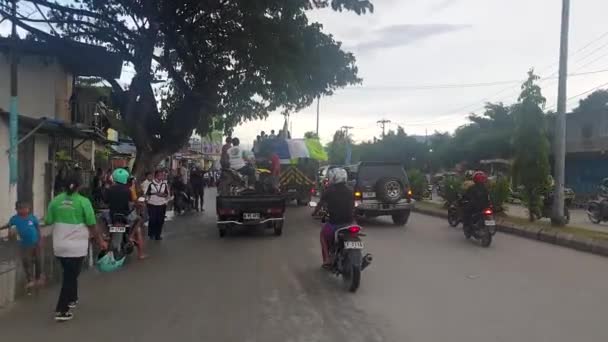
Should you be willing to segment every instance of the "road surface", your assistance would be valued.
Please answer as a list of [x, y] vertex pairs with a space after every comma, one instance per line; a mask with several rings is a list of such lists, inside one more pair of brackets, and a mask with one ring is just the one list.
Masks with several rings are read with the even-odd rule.
[[0, 333], [4, 342], [37, 341], [53, 342], [76, 341], [115, 341], [176, 342], [197, 341], [232, 342], [395, 341], [539, 342], [608, 341], [608, 259], [499, 233], [489, 250], [464, 240], [461, 231], [449, 227], [440, 219], [414, 214], [407, 228], [397, 228], [380, 220], [366, 224], [366, 245], [375, 257], [374, 263], [363, 273], [362, 286], [357, 294], [343, 292], [339, 280], [319, 269], [318, 223], [310, 218], [308, 208], [290, 207], [283, 237], [257, 231], [218, 239], [214, 223], [213, 203], [209, 203], [207, 214], [176, 218], [170, 225], [164, 242], [150, 245], [151, 259], [135, 262], [122, 271], [111, 274], [88, 272], [81, 278], [81, 302], [72, 321], [60, 325], [51, 319], [58, 289], [53, 288], [19, 302], [10, 311], [0, 314]]

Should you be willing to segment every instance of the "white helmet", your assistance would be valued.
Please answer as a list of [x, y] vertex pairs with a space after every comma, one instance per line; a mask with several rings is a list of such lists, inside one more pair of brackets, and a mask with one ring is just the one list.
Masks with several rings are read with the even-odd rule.
[[328, 171], [328, 175], [327, 176], [329, 183], [329, 184], [333, 184], [346, 183], [347, 181], [348, 176], [346, 170], [342, 168], [333, 168]]

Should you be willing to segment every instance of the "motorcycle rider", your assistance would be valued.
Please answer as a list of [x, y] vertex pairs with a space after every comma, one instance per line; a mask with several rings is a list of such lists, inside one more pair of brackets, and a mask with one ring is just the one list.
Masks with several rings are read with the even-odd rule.
[[481, 212], [490, 206], [490, 201], [489, 192], [486, 186], [487, 178], [486, 174], [481, 171], [476, 171], [472, 177], [473, 185], [469, 186], [465, 191], [463, 195], [463, 199], [465, 203], [463, 219], [463, 226], [467, 228], [471, 227], [473, 214]]
[[347, 173], [345, 169], [341, 168], [333, 168], [328, 173], [329, 186], [323, 194], [317, 207], [324, 205], [327, 207], [327, 211], [329, 215], [329, 221], [323, 225], [320, 235], [320, 239], [323, 263], [323, 268], [329, 268], [332, 263], [329, 256], [329, 248], [334, 240], [334, 234], [336, 229], [351, 224], [354, 220], [354, 201], [353, 190], [347, 186]]
[[[107, 204], [108, 202], [109, 210], [109, 214], [106, 218], [106, 223], [110, 225], [115, 215], [123, 215], [125, 218], [128, 217], [131, 211], [131, 204], [133, 201], [130, 184], [130, 175], [128, 171], [122, 168], [117, 168], [112, 172], [112, 177], [114, 184], [106, 191], [105, 198]], [[126, 222], [130, 225], [134, 222]]]

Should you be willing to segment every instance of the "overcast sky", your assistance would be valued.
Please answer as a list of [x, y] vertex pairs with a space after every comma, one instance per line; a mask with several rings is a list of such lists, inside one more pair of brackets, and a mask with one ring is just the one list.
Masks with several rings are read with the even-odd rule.
[[[534, 67], [540, 76], [550, 78], [540, 82], [549, 107], [554, 106], [556, 100], [561, 0], [373, 0], [375, 7], [375, 13], [361, 16], [351, 13], [338, 13], [328, 9], [311, 11], [310, 18], [323, 24], [325, 31], [332, 34], [356, 55], [360, 76], [364, 80], [362, 85], [339, 90], [334, 96], [321, 99], [321, 117], [320, 134], [323, 142], [329, 142], [337, 129], [344, 125], [353, 126], [352, 133], [356, 141], [368, 140], [381, 133], [376, 121], [383, 118], [392, 120], [391, 129], [401, 125], [408, 134], [424, 135], [439, 131], [451, 131], [465, 123], [469, 112], [479, 112], [485, 101], [513, 103], [519, 92], [519, 86], [529, 68]], [[608, 69], [608, 25], [605, 17], [608, 12], [608, 2], [597, 0], [572, 0], [570, 28], [570, 74], [577, 74]], [[608, 71], [570, 77], [568, 85], [569, 107], [575, 106], [580, 98], [574, 96], [608, 83]], [[235, 135], [248, 145], [261, 130], [281, 129], [284, 117], [276, 113], [264, 121], [245, 122], [235, 130]], [[292, 115], [293, 137], [300, 137], [307, 131], [315, 131], [316, 105]], [[127, 82], [132, 76], [132, 68], [125, 68], [121, 80]], [[6, 33], [9, 27], [6, 21], [0, 25], [0, 32]], [[480, 83], [498, 83], [492, 86], [472, 87]], [[438, 85], [470, 85], [466, 86], [433, 87]]]
[[[410, 87], [429, 85], [464, 84], [524, 80], [528, 68], [535, 67], [542, 77], [557, 76], [561, 4], [558, 0], [375, 0], [375, 14], [361, 16], [324, 10], [311, 12], [311, 19], [321, 22], [326, 32], [331, 33], [356, 55], [360, 74], [364, 81], [361, 87], [343, 89], [330, 98], [322, 98], [320, 134], [324, 142], [330, 141], [335, 131], [344, 125], [353, 126], [352, 134], [357, 141], [370, 139], [381, 134], [375, 121], [385, 118], [404, 127], [407, 133], [421, 135], [436, 131], [450, 131], [465, 123], [468, 112], [479, 111], [485, 101], [501, 101], [508, 103], [515, 101], [519, 90], [519, 83], [501, 83], [495, 86], [417, 90]], [[608, 12], [608, 2], [596, 0], [578, 0], [572, 2], [570, 42], [570, 73], [608, 69], [608, 35], [601, 37], [608, 29], [605, 17]], [[274, 114], [264, 122], [247, 122], [236, 129], [235, 134], [243, 141], [251, 141], [260, 130], [281, 129], [284, 117]], [[570, 78], [568, 95], [573, 96], [608, 82], [608, 72]], [[316, 105], [292, 115], [294, 137], [301, 137], [306, 131], [315, 130]], [[541, 82], [548, 106], [554, 105], [557, 93], [557, 79], [551, 79]], [[569, 101], [569, 105], [577, 105], [577, 97]], [[592, 41], [585, 49], [576, 52]]]

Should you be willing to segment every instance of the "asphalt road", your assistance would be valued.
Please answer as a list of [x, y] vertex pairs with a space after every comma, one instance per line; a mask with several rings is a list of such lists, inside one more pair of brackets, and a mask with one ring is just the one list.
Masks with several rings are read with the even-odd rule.
[[72, 322], [58, 324], [51, 319], [58, 288], [53, 288], [21, 301], [10, 311], [0, 314], [0, 334], [3, 342], [38, 341], [53, 342], [76, 341], [143, 341], [147, 342], [186, 341], [300, 342], [309, 341], [427, 341], [431, 342], [550, 341], [608, 341], [608, 259], [499, 233], [492, 247], [485, 249], [465, 240], [460, 231], [449, 227], [442, 219], [413, 214], [407, 228], [398, 228], [379, 220], [365, 224], [367, 250], [375, 255], [374, 263], [363, 273], [362, 286], [356, 294], [344, 293], [337, 279], [321, 270], [318, 242], [319, 223], [311, 219], [307, 208], [289, 208], [284, 235], [276, 238], [270, 231], [251, 231], [219, 239], [214, 223], [213, 204], [209, 202], [211, 213], [177, 218], [169, 225], [165, 241], [150, 245], [151, 259], [132, 263], [124, 270], [111, 274], [88, 272], [81, 279], [81, 303]]

